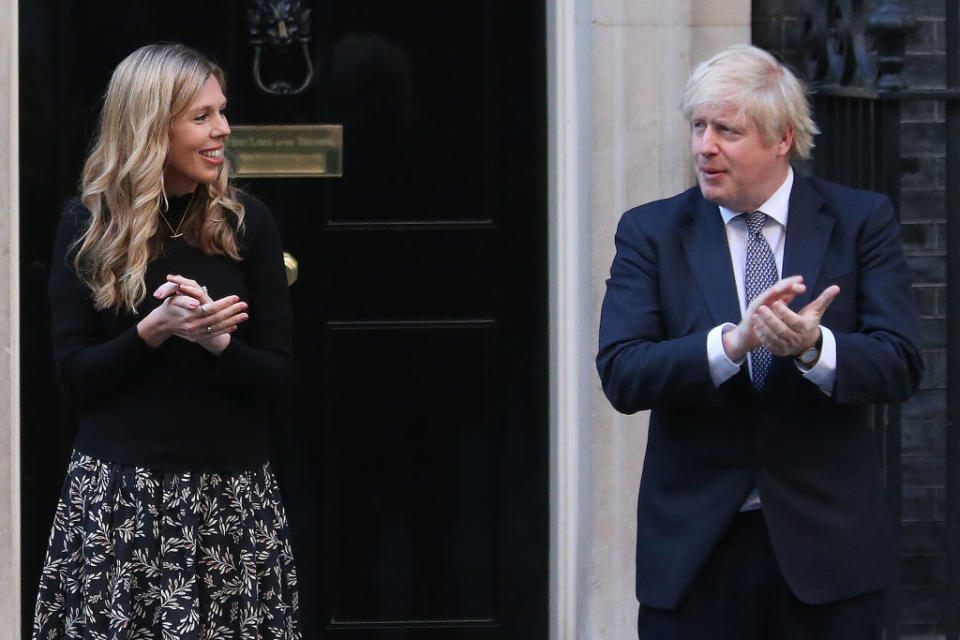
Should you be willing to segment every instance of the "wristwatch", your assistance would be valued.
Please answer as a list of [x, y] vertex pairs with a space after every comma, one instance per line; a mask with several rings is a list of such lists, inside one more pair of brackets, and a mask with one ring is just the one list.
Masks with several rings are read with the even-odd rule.
[[816, 364], [819, 359], [822, 347], [823, 338], [821, 331], [815, 344], [811, 347], [803, 351], [794, 357], [803, 365], [807, 367], [811, 367]]

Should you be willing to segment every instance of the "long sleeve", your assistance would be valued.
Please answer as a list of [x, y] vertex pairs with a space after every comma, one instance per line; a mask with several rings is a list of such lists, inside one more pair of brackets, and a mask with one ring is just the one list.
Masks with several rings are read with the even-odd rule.
[[848, 332], [835, 331], [837, 355], [836, 400], [843, 404], [902, 402], [916, 390], [923, 372], [922, 357], [916, 345], [916, 338], [919, 334], [915, 306], [900, 240], [899, 228], [889, 199], [878, 196], [858, 234], [859, 275], [855, 287], [857, 318], [856, 331]]
[[292, 319], [279, 233], [272, 215], [266, 207], [252, 198], [245, 198], [247, 213], [246, 231], [242, 238], [245, 248], [243, 267], [249, 292], [249, 317], [243, 339], [232, 335], [230, 344], [219, 356], [215, 370], [215, 377], [217, 381], [233, 387], [277, 397], [284, 395], [290, 384], [292, 365]]
[[730, 378], [740, 372], [742, 366], [747, 360], [746, 355], [738, 362], [731, 361], [724, 350], [722, 338], [724, 330], [736, 328], [732, 322], [714, 327], [708, 334], [706, 345], [711, 378], [715, 386], [719, 387]]
[[92, 405], [141, 380], [152, 358], [152, 351], [139, 336], [134, 325], [111, 338], [105, 334], [101, 314], [94, 309], [90, 290], [80, 282], [74, 269], [73, 260], [76, 250], [73, 246], [87, 223], [89, 212], [75, 199], [65, 209], [61, 217], [53, 253], [49, 283], [49, 295], [51, 306], [52, 347], [60, 386], [65, 396], [76, 406]]
[[[640, 215], [629, 211], [621, 220], [616, 235], [616, 255], [613, 261], [601, 312], [600, 335], [597, 365], [605, 393], [613, 406], [622, 413], [632, 413], [659, 405], [690, 403], [708, 406], [721, 404], [723, 396], [722, 389], [715, 388], [710, 372], [707, 353], [707, 334], [712, 327], [706, 325], [694, 327], [685, 335], [666, 333], [660, 272], [659, 251], [638, 223]], [[652, 210], [643, 219], [655, 218], [658, 212]]]

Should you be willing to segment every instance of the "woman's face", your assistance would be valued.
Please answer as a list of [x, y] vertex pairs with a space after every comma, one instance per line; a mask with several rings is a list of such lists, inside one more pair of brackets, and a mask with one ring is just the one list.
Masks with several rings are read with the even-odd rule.
[[166, 195], [176, 196], [194, 191], [198, 184], [208, 184], [216, 181], [222, 168], [224, 142], [231, 132], [225, 115], [226, 100], [216, 79], [212, 74], [188, 107], [174, 117], [170, 131], [170, 142], [164, 172]]

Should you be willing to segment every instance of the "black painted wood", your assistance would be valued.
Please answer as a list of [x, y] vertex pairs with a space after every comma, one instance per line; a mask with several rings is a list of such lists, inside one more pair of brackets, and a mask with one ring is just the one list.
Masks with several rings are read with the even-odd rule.
[[[245, 4], [227, 0], [144, 2], [21, 1], [22, 268], [23, 382], [23, 588], [25, 629], [29, 622], [43, 550], [70, 443], [70, 420], [57, 411], [49, 354], [45, 281], [56, 220], [63, 202], [75, 192], [82, 158], [95, 124], [98, 99], [115, 64], [135, 47], [158, 39], [182, 41], [214, 56], [228, 72], [228, 116], [233, 124], [343, 122], [345, 143], [343, 179], [247, 179], [244, 186], [272, 206], [287, 250], [300, 260], [300, 278], [291, 290], [295, 314], [298, 385], [284, 419], [276, 427], [273, 456], [290, 515], [308, 638], [404, 639], [545, 638], [547, 634], [547, 452], [545, 38], [544, 6], [500, 0], [453, 7], [447, 2], [312, 1], [314, 86], [301, 96], [270, 96], [258, 91], [251, 75], [252, 51], [246, 42]], [[295, 75], [297, 60], [280, 56], [264, 59], [265, 76]]]

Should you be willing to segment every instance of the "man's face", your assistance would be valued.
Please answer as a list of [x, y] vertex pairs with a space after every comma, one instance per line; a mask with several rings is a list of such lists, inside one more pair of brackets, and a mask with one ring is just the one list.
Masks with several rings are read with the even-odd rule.
[[692, 148], [698, 180], [703, 196], [711, 202], [736, 212], [754, 211], [777, 190], [786, 178], [789, 166], [789, 153], [793, 136], [792, 128], [771, 144], [766, 141], [752, 118], [737, 120], [738, 110], [736, 105], [715, 103], [697, 106], [692, 113]]

